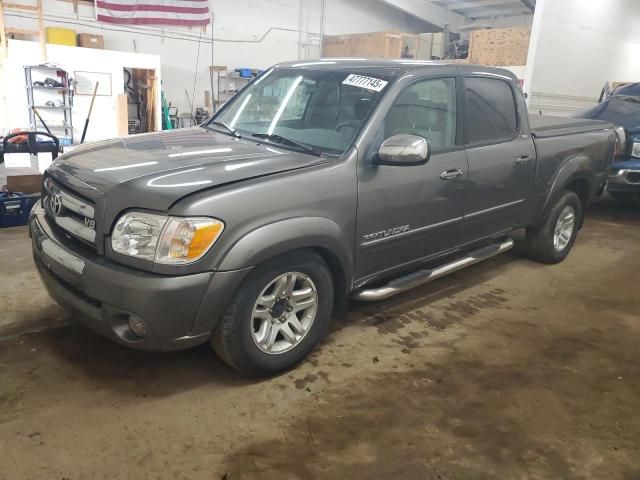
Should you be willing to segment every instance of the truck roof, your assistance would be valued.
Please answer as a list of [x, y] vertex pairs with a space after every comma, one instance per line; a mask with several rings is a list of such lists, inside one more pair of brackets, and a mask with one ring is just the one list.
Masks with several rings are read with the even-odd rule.
[[465, 63], [463, 64], [439, 60], [393, 59], [344, 58], [318, 58], [284, 62], [276, 65], [276, 68], [311, 68], [319, 70], [335, 71], [352, 70], [379, 70], [388, 75], [395, 76], [408, 71], [420, 69], [427, 67], [464, 67], [465, 71], [472, 71], [482, 73], [489, 73], [514, 76], [509, 70], [493, 67]]

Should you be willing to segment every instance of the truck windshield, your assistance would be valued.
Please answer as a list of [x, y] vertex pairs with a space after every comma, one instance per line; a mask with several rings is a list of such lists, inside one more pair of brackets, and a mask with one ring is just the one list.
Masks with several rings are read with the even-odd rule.
[[204, 126], [226, 133], [249, 137], [277, 144], [282, 147], [318, 154], [341, 154], [347, 149], [374, 105], [387, 86], [390, 78], [378, 74], [358, 72], [297, 69], [271, 69], [264, 74], [231, 100], [226, 106]]
[[631, 84], [625, 85], [619, 87], [614, 90], [612, 96], [617, 96], [640, 97], [640, 82], [636, 82]]

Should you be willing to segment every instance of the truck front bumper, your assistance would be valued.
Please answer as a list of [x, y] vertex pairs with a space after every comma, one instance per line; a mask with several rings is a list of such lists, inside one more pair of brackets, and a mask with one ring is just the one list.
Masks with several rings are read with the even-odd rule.
[[611, 166], [607, 182], [607, 190], [615, 192], [640, 192], [640, 159], [631, 159], [624, 161], [618, 161]]
[[[49, 225], [41, 207], [37, 205], [31, 213], [29, 225], [35, 264], [49, 295], [77, 319], [98, 333], [121, 344], [144, 350], [177, 350], [191, 347], [206, 341], [235, 290], [246, 274], [247, 270], [228, 272], [207, 272], [184, 276], [166, 276], [153, 274], [126, 267], [95, 255], [83, 255], [66, 247]], [[130, 319], [144, 322], [144, 336], [136, 335], [130, 326]]]

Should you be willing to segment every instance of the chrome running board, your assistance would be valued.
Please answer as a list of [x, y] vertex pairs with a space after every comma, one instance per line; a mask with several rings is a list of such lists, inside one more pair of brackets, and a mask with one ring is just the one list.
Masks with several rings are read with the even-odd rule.
[[416, 271], [401, 277], [395, 278], [385, 285], [377, 288], [366, 289], [366, 288], [358, 290], [354, 293], [353, 298], [361, 301], [376, 301], [386, 299], [397, 294], [404, 292], [472, 265], [488, 259], [513, 248], [514, 244], [514, 240], [510, 238], [502, 242], [490, 245], [471, 252], [461, 258], [437, 267], [430, 269], [424, 269]]

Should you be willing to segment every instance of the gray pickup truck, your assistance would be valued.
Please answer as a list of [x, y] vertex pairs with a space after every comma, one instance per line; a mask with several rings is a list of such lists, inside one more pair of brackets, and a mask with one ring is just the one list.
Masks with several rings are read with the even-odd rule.
[[514, 75], [502, 69], [411, 61], [337, 60], [285, 62], [262, 73], [202, 126], [111, 140], [81, 146], [63, 155], [46, 171], [42, 202], [33, 209], [30, 225], [35, 262], [51, 296], [94, 330], [122, 344], [146, 350], [175, 350], [210, 341], [220, 357], [240, 372], [254, 376], [269, 375], [291, 367], [306, 357], [327, 331], [333, 311], [350, 297], [363, 301], [381, 300], [511, 249], [513, 230], [526, 229], [525, 251], [535, 259], [549, 264], [564, 260], [574, 243], [588, 200], [602, 188], [619, 140], [614, 126], [596, 120], [530, 118]]

